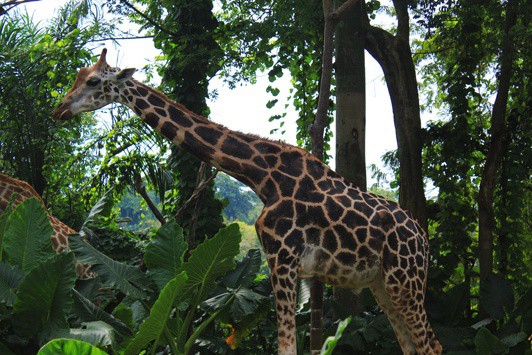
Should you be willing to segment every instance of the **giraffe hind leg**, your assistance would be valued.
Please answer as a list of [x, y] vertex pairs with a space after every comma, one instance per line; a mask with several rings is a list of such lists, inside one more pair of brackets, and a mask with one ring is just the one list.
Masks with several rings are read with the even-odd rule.
[[378, 304], [388, 318], [395, 333], [402, 350], [403, 354], [415, 354], [415, 348], [410, 336], [407, 326], [398, 312], [397, 312], [389, 294], [385, 289], [384, 285], [381, 280], [377, 280], [370, 288]]
[[442, 349], [433, 332], [428, 321], [424, 306], [424, 298], [423, 285], [419, 286], [413, 279], [402, 285], [392, 281], [393, 278], [389, 278], [387, 282], [380, 283], [371, 288], [377, 300], [389, 318], [396, 333], [404, 354], [441, 354]]

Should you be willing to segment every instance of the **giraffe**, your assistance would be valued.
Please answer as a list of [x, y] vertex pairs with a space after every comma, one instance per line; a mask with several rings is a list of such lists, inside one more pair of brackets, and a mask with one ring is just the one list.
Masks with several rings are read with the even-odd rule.
[[[68, 249], [68, 236], [71, 234], [78, 234], [75, 230], [65, 224], [48, 212], [42, 199], [32, 186], [25, 182], [0, 173], [0, 213], [4, 212], [9, 204], [12, 203], [12, 208], [16, 208], [20, 203], [29, 198], [37, 198], [47, 213], [53, 230], [51, 237], [53, 249], [58, 253]], [[84, 280], [94, 278], [95, 276], [94, 272], [90, 270], [90, 266], [76, 262], [76, 271], [79, 279]]]
[[300, 148], [288, 144], [234, 131], [199, 116], [155, 90], [133, 79], [134, 68], [121, 69], [108, 66], [104, 48], [100, 57], [94, 65], [81, 69], [73, 85], [53, 114], [55, 120], [69, 120], [74, 114], [95, 110], [113, 102], [123, 104], [135, 112], [146, 123], [177, 146], [241, 181], [252, 189], [264, 203], [264, 207], [256, 222], [256, 230], [267, 259], [275, 299], [278, 324], [278, 354], [296, 354], [295, 316], [296, 306], [296, 282], [298, 278], [315, 278], [326, 283], [358, 292], [369, 286], [381, 308], [389, 318], [404, 354], [440, 354], [442, 349], [428, 321], [424, 306], [428, 259], [428, 240], [424, 231], [413, 217], [395, 202], [371, 193], [363, 192], [327, 166], [315, 156]]

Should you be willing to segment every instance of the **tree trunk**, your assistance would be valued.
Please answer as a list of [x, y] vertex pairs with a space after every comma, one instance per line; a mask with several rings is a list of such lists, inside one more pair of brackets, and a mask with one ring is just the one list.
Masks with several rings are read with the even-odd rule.
[[46, 186], [46, 180], [43, 173], [43, 170], [45, 162], [45, 156], [44, 151], [40, 148], [34, 146], [35, 150], [32, 153], [33, 166], [30, 167], [32, 176], [25, 181], [30, 181], [32, 186], [39, 195], [43, 197]]
[[[342, 15], [336, 29], [336, 64], [335, 68], [336, 82], [336, 171], [362, 190], [366, 190], [365, 134], [366, 119], [365, 114], [365, 71], [364, 48], [364, 38], [362, 16], [364, 9], [364, 1], [360, 1], [349, 11]], [[334, 288], [334, 297], [335, 301], [347, 308], [355, 315], [363, 310], [357, 296], [350, 290]]]
[[366, 17], [366, 34], [365, 38], [366, 48], [382, 67], [392, 103], [398, 150], [399, 168], [399, 203], [411, 212], [425, 230], [427, 230], [426, 203], [424, 192], [422, 173], [422, 162], [421, 158], [422, 148], [420, 111], [418, 90], [415, 69], [409, 43], [409, 17], [406, 3], [401, 1], [393, 1], [397, 13], [398, 23], [397, 35], [395, 36], [379, 28], [371, 26]]
[[[495, 225], [495, 221], [493, 211], [493, 196], [496, 185], [497, 175], [503, 156], [503, 149], [506, 120], [506, 111], [508, 100], [508, 96], [512, 74], [512, 67], [514, 54], [513, 41], [511, 30], [515, 25], [517, 20], [517, 0], [509, 0], [506, 4], [506, 18], [504, 31], [503, 46], [500, 62], [500, 69], [497, 95], [493, 106], [490, 131], [491, 140], [487, 156], [482, 175], [482, 180], [480, 186], [478, 199], [479, 217], [479, 257], [480, 287], [483, 288], [483, 282], [493, 271], [493, 238], [492, 236]], [[479, 308], [482, 316], [483, 308], [481, 303]]]
[[[333, 57], [334, 37], [335, 27], [338, 19], [351, 8], [359, 0], [347, 0], [337, 9], [333, 11], [333, 7], [332, 0], [323, 0], [323, 10], [325, 22], [324, 31], [324, 38], [322, 58], [322, 71], [320, 80], [319, 97], [318, 105], [315, 120], [309, 130], [312, 147], [312, 153], [320, 159], [323, 159], [323, 154], [324, 142], [323, 138], [329, 104], [330, 90], [333, 66], [332, 61]], [[310, 350], [312, 355], [320, 353], [322, 340], [323, 291], [323, 287], [318, 280], [313, 278], [311, 281], [311, 331], [310, 338], [311, 348]]]

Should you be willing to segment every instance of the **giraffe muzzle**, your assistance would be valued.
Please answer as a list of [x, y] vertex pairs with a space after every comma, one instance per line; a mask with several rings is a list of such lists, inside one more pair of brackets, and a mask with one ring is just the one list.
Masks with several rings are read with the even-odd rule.
[[53, 120], [68, 120], [72, 119], [72, 111], [69, 109], [64, 109], [61, 104], [54, 112], [52, 115]]

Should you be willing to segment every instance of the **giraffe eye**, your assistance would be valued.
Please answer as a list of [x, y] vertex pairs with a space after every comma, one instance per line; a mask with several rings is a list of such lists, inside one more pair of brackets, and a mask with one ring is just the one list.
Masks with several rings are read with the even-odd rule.
[[87, 83], [88, 86], [94, 86], [98, 85], [101, 81], [100, 79], [96, 77], [91, 77], [93, 78], [88, 79], [86, 83]]

